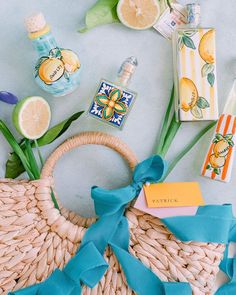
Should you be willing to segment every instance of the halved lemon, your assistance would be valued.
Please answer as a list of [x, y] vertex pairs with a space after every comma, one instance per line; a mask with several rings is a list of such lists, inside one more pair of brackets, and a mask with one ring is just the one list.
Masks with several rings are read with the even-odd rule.
[[142, 30], [147, 29], [153, 26], [157, 21], [160, 15], [160, 6], [157, 0], [120, 0], [117, 7], [117, 13], [120, 20], [124, 25], [130, 28], [138, 30]]
[[13, 111], [13, 122], [17, 130], [20, 134], [26, 138], [33, 140], [37, 139], [43, 136], [48, 129], [51, 119], [51, 112], [50, 107], [47, 101], [43, 98], [39, 96], [31, 96], [33, 97], [28, 97], [21, 100], [15, 107]]

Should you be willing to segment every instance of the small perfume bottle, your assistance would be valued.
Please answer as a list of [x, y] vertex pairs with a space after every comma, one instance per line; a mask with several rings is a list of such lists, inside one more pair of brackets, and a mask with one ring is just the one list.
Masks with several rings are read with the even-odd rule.
[[175, 100], [176, 118], [180, 121], [191, 121], [214, 120], [218, 120], [218, 99], [217, 90], [216, 67], [215, 38], [215, 29], [211, 28], [200, 28], [200, 4], [187, 4], [188, 24], [181, 28], [179, 28], [174, 32], [172, 37], [173, 45], [173, 55], [175, 86]]
[[62, 48], [58, 46], [42, 13], [38, 13], [28, 17], [25, 21], [26, 27], [33, 45], [39, 56], [34, 69], [34, 76], [37, 83], [42, 89], [54, 96], [63, 96], [72, 92], [78, 87], [80, 80], [80, 62], [78, 56], [71, 50]]
[[231, 177], [232, 169], [234, 160], [236, 143], [236, 77], [233, 82], [233, 86], [231, 90], [225, 105], [223, 113], [219, 119], [210, 145], [202, 168], [201, 174], [212, 179], [221, 181], [225, 182], [229, 182]]
[[114, 84], [106, 80], [102, 79], [100, 83], [97, 91], [89, 110], [89, 114], [96, 118], [113, 126], [121, 129], [124, 125], [125, 121], [137, 95], [135, 92], [131, 91], [127, 88], [132, 76], [133, 75], [138, 64], [137, 59], [133, 56], [126, 59], [121, 66]]

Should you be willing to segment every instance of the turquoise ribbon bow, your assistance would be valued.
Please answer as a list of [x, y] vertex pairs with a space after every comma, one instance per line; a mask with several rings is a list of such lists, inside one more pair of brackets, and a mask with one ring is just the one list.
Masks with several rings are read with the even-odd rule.
[[[120, 189], [114, 190], [106, 190], [96, 187], [92, 187], [92, 197], [94, 201], [96, 213], [99, 217], [98, 221], [88, 229], [78, 251], [63, 271], [57, 270], [44, 282], [35, 286], [24, 289], [20, 291], [9, 293], [12, 295], [47, 295], [51, 294], [64, 295], [77, 295], [81, 294], [81, 285], [85, 284], [92, 288], [97, 284], [106, 271], [108, 266], [103, 257], [105, 249], [109, 245], [115, 254], [126, 276], [128, 285], [139, 295], [171, 295], [175, 294], [188, 295], [192, 294], [191, 286], [187, 283], [182, 283], [162, 282], [150, 269], [146, 267], [137, 259], [130, 254], [128, 249], [129, 245], [129, 232], [128, 223], [124, 213], [127, 206], [139, 193], [144, 183], [148, 182], [153, 183], [160, 181], [165, 173], [167, 168], [166, 162], [159, 156], [154, 156], [137, 165], [134, 171], [132, 184]], [[162, 220], [174, 235], [179, 239], [183, 241], [196, 241], [222, 243], [226, 244], [236, 236], [233, 230], [234, 221], [231, 206], [227, 205], [225, 206], [211, 206], [199, 207], [196, 216], [182, 216], [166, 218]], [[216, 295], [231, 295], [235, 294], [235, 285], [236, 262], [229, 261], [226, 256], [223, 265], [232, 279], [230, 283], [222, 287]], [[225, 293], [224, 287], [228, 290], [234, 289], [231, 293]]]

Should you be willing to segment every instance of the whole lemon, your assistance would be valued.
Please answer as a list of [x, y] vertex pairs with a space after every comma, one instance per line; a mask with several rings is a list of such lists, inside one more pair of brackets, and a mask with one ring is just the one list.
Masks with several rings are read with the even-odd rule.
[[213, 151], [214, 149], [214, 153], [216, 156], [220, 156], [223, 157], [227, 155], [229, 151], [230, 147], [229, 143], [225, 140], [223, 139], [219, 141], [214, 145]]
[[76, 71], [76, 70], [80, 68], [80, 62], [78, 57], [73, 51], [66, 49], [62, 49], [64, 50], [61, 50], [62, 61], [63, 61], [65, 68], [68, 73], [72, 73]]
[[51, 84], [56, 81], [60, 79], [63, 75], [65, 70], [63, 62], [59, 59], [55, 58], [49, 58], [42, 62], [42, 63], [39, 68], [38, 73], [41, 80], [45, 82], [45, 84]]
[[180, 81], [180, 96], [181, 108], [186, 112], [193, 108], [196, 104], [198, 99], [198, 92], [196, 87], [193, 81], [185, 77], [183, 77]]
[[203, 36], [200, 41], [198, 50], [201, 57], [205, 62], [211, 64], [215, 62], [215, 57], [214, 50], [215, 46], [214, 41], [214, 32], [216, 32], [212, 29], [203, 35]]
[[225, 164], [225, 157], [221, 157], [221, 156], [218, 157], [214, 154], [211, 155], [209, 160], [212, 167], [215, 168], [220, 168], [224, 166]]

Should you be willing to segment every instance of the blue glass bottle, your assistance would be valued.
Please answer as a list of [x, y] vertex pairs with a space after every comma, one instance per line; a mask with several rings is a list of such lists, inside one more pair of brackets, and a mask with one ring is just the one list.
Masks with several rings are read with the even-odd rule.
[[74, 91], [79, 86], [80, 80], [80, 71], [81, 65], [78, 57], [72, 50], [59, 47], [56, 42], [51, 32], [50, 28], [47, 24], [42, 13], [38, 13], [26, 19], [26, 26], [29, 33], [29, 37], [32, 41], [34, 49], [38, 52], [39, 57], [34, 68], [34, 76], [37, 83], [42, 89], [54, 96], [64, 96]]

